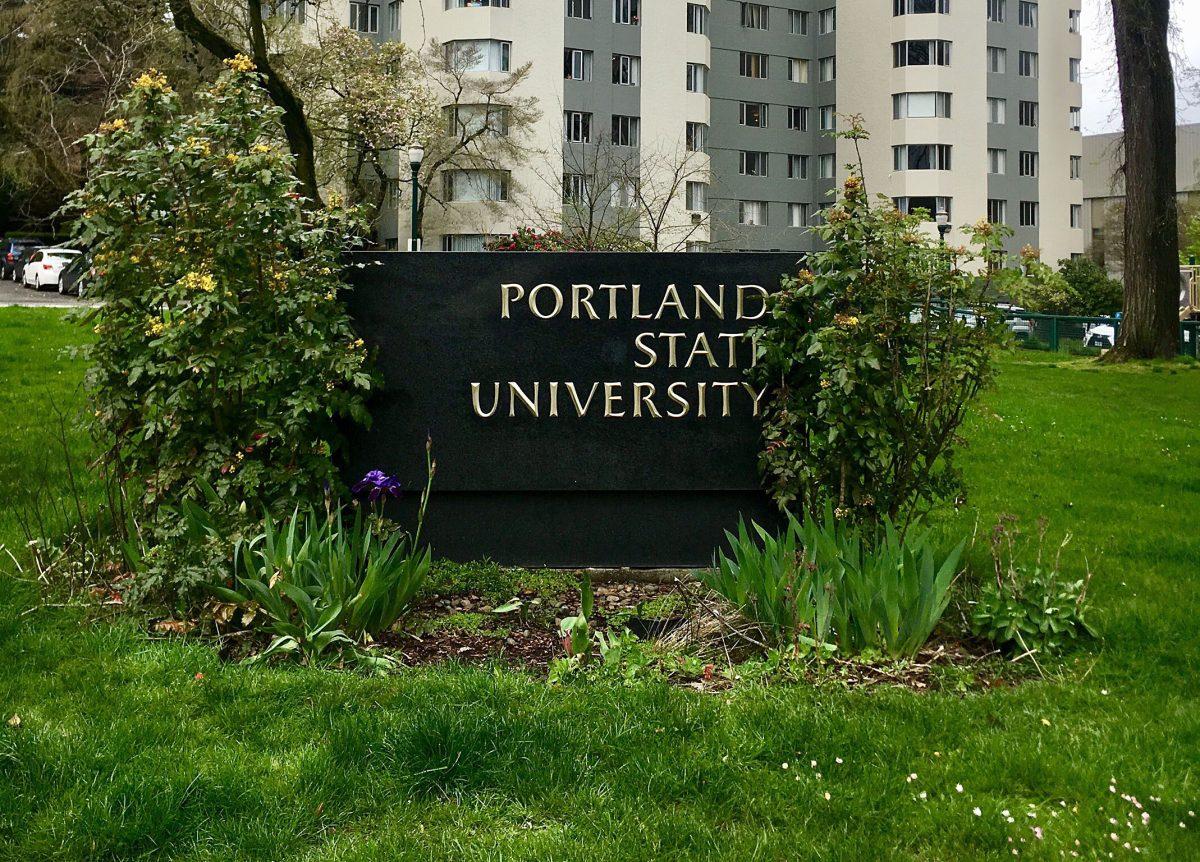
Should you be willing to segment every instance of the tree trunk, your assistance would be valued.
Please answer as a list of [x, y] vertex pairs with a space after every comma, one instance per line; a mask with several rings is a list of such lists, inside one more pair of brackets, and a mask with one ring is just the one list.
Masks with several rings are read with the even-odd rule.
[[1124, 314], [1119, 339], [1108, 356], [1115, 360], [1142, 358], [1170, 358], [1176, 356], [1178, 333], [1178, 236], [1176, 194], [1176, 154], [1174, 78], [1167, 38], [1170, 0], [1111, 0], [1124, 125], [1125, 214], [1124, 219]]
[[223, 60], [232, 58], [239, 53], [249, 54], [264, 79], [264, 88], [274, 104], [282, 109], [281, 122], [294, 162], [294, 170], [302, 194], [310, 207], [320, 206], [322, 202], [316, 177], [314, 142], [301, 99], [272, 65], [265, 41], [260, 0], [247, 0], [246, 7], [253, 45], [246, 49], [240, 49], [219, 32], [207, 25], [195, 12], [189, 0], [167, 0], [175, 27], [189, 40]]

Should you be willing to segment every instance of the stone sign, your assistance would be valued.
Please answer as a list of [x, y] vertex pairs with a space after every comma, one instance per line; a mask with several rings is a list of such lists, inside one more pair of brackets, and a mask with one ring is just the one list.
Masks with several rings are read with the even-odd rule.
[[482, 559], [533, 566], [692, 566], [705, 564], [740, 515], [771, 521], [774, 509], [761, 490], [757, 467], [760, 393], [744, 379], [755, 348], [747, 332], [764, 313], [763, 299], [784, 273], [796, 269], [795, 254], [451, 253], [396, 253], [359, 253], [352, 256], [350, 308], [360, 334], [376, 348], [385, 388], [371, 400], [372, 429], [350, 432], [349, 476], [377, 467], [396, 474], [411, 489], [423, 484], [425, 435], [431, 435], [438, 467], [425, 531], [437, 554], [455, 559]]

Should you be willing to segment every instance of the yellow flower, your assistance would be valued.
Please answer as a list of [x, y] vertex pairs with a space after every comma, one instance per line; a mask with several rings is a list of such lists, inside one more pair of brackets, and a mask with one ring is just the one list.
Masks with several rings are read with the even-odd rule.
[[225, 156], [225, 160], [232, 166], [237, 164], [240, 158], [238, 154], [234, 153], [230, 153]]
[[364, 344], [363, 339], [359, 338], [352, 342], [352, 348], [356, 349], [361, 348]]
[[146, 334], [153, 337], [162, 334], [167, 328], [163, 321], [160, 319], [152, 317], [147, 317], [147, 323]]
[[202, 156], [207, 156], [211, 154], [211, 145], [207, 140], [193, 136], [189, 136], [184, 143], [188, 149], [198, 151]]
[[215, 279], [209, 273], [198, 273], [190, 270], [186, 275], [177, 282], [177, 285], [185, 290], [209, 293], [213, 292], [216, 287]]
[[845, 328], [852, 328], [858, 325], [859, 321], [858, 317], [853, 315], [835, 314], [834, 321], [837, 326]]
[[256, 67], [253, 61], [247, 56], [239, 52], [234, 58], [224, 60], [224, 64], [231, 70], [240, 73], [254, 72]]
[[168, 85], [166, 76], [152, 68], [143, 73], [133, 80], [133, 88], [168, 93], [173, 92]]
[[140, 264], [141, 261], [139, 256], [135, 255], [131, 255], [129, 259], [130, 263], [135, 265]]
[[265, 154], [270, 152], [270, 148], [267, 144], [258, 143], [253, 148], [253, 152], [257, 154]]
[[824, 378], [820, 380], [820, 389], [827, 389], [832, 386], [832, 382], [829, 380]]
[[336, 295], [334, 291], [330, 291], [326, 293], [324, 298], [328, 301], [332, 301], [336, 299]]
[[128, 126], [127, 121], [123, 118], [118, 118], [111, 121], [102, 123], [99, 128], [100, 133], [105, 133], [125, 130]]

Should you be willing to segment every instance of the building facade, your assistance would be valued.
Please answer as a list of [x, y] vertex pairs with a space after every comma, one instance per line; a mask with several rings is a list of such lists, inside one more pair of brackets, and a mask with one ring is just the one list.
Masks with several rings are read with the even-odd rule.
[[[357, 29], [419, 45], [467, 46], [481, 56], [479, 75], [498, 75], [530, 63], [523, 90], [537, 97], [543, 117], [528, 133], [527, 158], [512, 166], [503, 182], [485, 183], [470, 196], [498, 199], [455, 201], [429, 210], [422, 225], [426, 248], [475, 248], [483, 240], [575, 203], [585, 182], [603, 186], [607, 214], [631, 207], [629, 181], [589, 176], [589, 165], [609, 164], [613, 155], [641, 170], [638, 187], [656, 190], [640, 203], [673, 227], [659, 248], [810, 251], [820, 244], [811, 231], [850, 164], [860, 158], [852, 142], [831, 136], [858, 115], [871, 135], [860, 147], [869, 193], [887, 195], [903, 210], [945, 211], [955, 227], [987, 218], [1013, 227], [1012, 251], [1031, 244], [1050, 261], [1083, 252], [1080, 0], [776, 0], [768, 3], [704, 0], [399, 0], [349, 3], [346, 20]], [[390, 239], [402, 246], [410, 225], [401, 203]]]
[[[1088, 254], [1112, 272], [1122, 272], [1123, 220], [1125, 192], [1124, 177], [1120, 170], [1123, 163], [1122, 135], [1118, 132], [1086, 136], [1083, 140], [1084, 229]], [[1177, 200], [1182, 224], [1200, 214], [1200, 123], [1177, 126], [1176, 145]]]

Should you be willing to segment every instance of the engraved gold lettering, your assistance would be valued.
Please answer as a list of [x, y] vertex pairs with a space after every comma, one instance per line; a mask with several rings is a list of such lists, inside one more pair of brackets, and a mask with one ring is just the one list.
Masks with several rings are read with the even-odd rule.
[[617, 319], [618, 315], [617, 308], [617, 293], [627, 289], [627, 285], [623, 284], [601, 284], [597, 286], [600, 290], [608, 292], [608, 302], [609, 308], [608, 319]]
[[591, 303], [595, 290], [590, 284], [572, 284], [572, 319], [580, 319], [580, 307], [585, 308], [590, 319], [595, 320], [600, 319]]
[[558, 391], [559, 383], [556, 381], [551, 381], [549, 385], [550, 402], [549, 411], [549, 417], [558, 417]]
[[510, 396], [509, 417], [515, 417], [516, 404], [518, 399], [524, 404], [532, 416], [538, 417], [538, 404], [540, 389], [540, 382], [534, 382], [533, 387], [533, 397], [531, 400], [516, 382], [510, 381], [509, 386]]
[[698, 394], [697, 417], [704, 417], [707, 415], [706, 410], [706, 399], [707, 397], [706, 382], [699, 382], [697, 386]]
[[735, 388], [740, 384], [736, 382], [712, 382], [713, 387], [721, 389], [722, 403], [722, 417], [727, 417], [731, 415], [730, 408], [730, 390]]
[[505, 319], [510, 318], [510, 302], [519, 302], [524, 296], [525, 292], [523, 286], [518, 283], [508, 283], [500, 285], [501, 295], [501, 317]]
[[694, 359], [698, 356], [703, 356], [707, 358], [710, 367], [717, 367], [717, 363], [713, 355], [707, 336], [702, 332], [697, 335], [691, 352], [685, 364], [684, 368], [690, 368]]
[[633, 284], [631, 290], [631, 296], [632, 310], [631, 315], [633, 319], [651, 319], [651, 315], [642, 313], [640, 309], [640, 304], [641, 284]]
[[[529, 297], [528, 301], [530, 309], [534, 315], [542, 319], [549, 319], [555, 316], [563, 309], [564, 299], [562, 292], [555, 284], [543, 283], [534, 287], [529, 293]], [[554, 299], [554, 306], [552, 311], [548, 314], [543, 314], [539, 309], [537, 299], [538, 295], [544, 288], [548, 288], [552, 292]]]
[[648, 368], [654, 366], [657, 362], [658, 357], [656, 352], [652, 345], [645, 344], [643, 339], [653, 339], [655, 333], [651, 332], [641, 332], [635, 338], [635, 347], [646, 355], [646, 361], [635, 361], [634, 365], [638, 368]]
[[[737, 287], [737, 320], [758, 320], [765, 314], [766, 308], [765, 301], [768, 294], [767, 290], [761, 286], [749, 284], [744, 285], [740, 284]], [[746, 291], [755, 291], [751, 296], [752, 300], [756, 295], [759, 302], [758, 314], [750, 316], [745, 312]]]
[[741, 333], [722, 333], [717, 334], [718, 339], [728, 340], [728, 362], [727, 367], [732, 368], [737, 367], [736, 354], [736, 350], [737, 344], [741, 337]]
[[756, 392], [750, 384], [746, 383], [742, 383], [743, 386], [753, 399], [753, 416], [760, 416], [761, 403], [768, 390], [768, 386], [764, 386], [761, 391]]
[[695, 310], [694, 317], [700, 320], [702, 313], [701, 302], [706, 303], [716, 315], [717, 319], [724, 319], [724, 311], [723, 306], [724, 300], [725, 284], [719, 284], [717, 297], [715, 301], [702, 285], [695, 283]]
[[661, 319], [665, 310], [669, 307], [674, 307], [679, 319], [684, 320], [688, 319], [687, 315], [675, 284], [668, 285], [664, 292], [663, 298], [657, 311], [654, 316], [654, 319]]
[[618, 382], [604, 382], [604, 416], [616, 418], [625, 416], [624, 409], [617, 413], [614, 409], [623, 399], [621, 395], [615, 392], [622, 385]]
[[495, 414], [498, 404], [500, 386], [499, 382], [493, 383], [493, 402], [490, 410], [484, 412], [481, 405], [480, 392], [480, 383], [476, 382], [471, 382], [471, 393], [473, 409], [474, 413], [482, 418], [488, 418]]
[[569, 381], [565, 384], [579, 417], [583, 417], [587, 412], [599, 384], [594, 382], [589, 390], [587, 400], [581, 403], [574, 382]]
[[687, 415], [690, 410], [690, 404], [686, 398], [677, 391], [677, 387], [685, 389], [687, 384], [682, 381], [675, 381], [670, 384], [667, 389], [667, 394], [669, 399], [679, 406], [678, 412], [669, 409], [667, 415], [671, 418], [681, 418]]
[[633, 387], [633, 417], [642, 417], [642, 410], [643, 404], [651, 418], [661, 418], [661, 414], [652, 401], [656, 388], [653, 383], [645, 382], [634, 382]]

